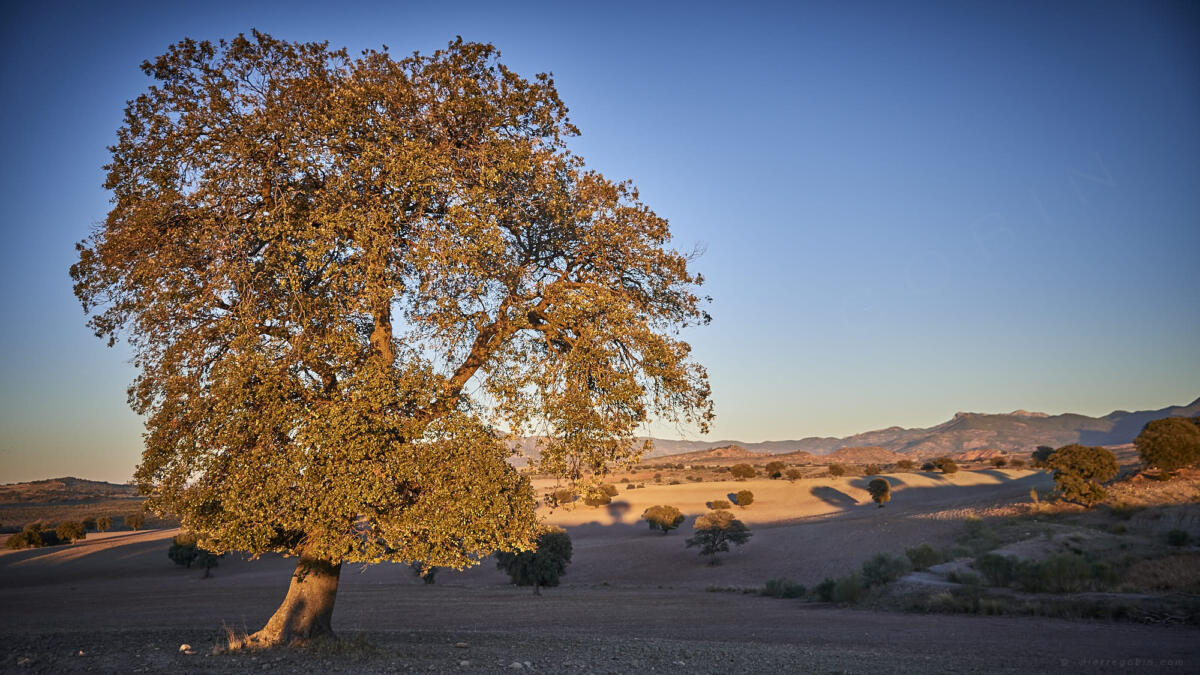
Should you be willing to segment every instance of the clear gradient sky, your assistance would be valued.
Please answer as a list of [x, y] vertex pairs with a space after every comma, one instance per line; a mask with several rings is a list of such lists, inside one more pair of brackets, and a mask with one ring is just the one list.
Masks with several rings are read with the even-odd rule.
[[1200, 392], [1200, 3], [1147, 2], [745, 3], [376, 3], [5, 3], [1, 22], [3, 160], [0, 210], [0, 483], [64, 475], [127, 481], [140, 453], [141, 422], [125, 406], [125, 388], [133, 376], [124, 348], [108, 349], [87, 330], [68, 275], [74, 246], [108, 211], [102, 168], [126, 102], [148, 86], [137, 65], [185, 36], [213, 40], [257, 28], [290, 41], [326, 40], [355, 50], [387, 44], [396, 54], [437, 49], [457, 36], [497, 44], [506, 63], [524, 75], [551, 70], [582, 134], [572, 148], [609, 177], [633, 179], [647, 203], [671, 220], [679, 247], [706, 246], [697, 268], [707, 277], [713, 325], [688, 335], [710, 373], [719, 416], [712, 437], [757, 441], [939, 423], [958, 410], [1104, 413], [1188, 403]]

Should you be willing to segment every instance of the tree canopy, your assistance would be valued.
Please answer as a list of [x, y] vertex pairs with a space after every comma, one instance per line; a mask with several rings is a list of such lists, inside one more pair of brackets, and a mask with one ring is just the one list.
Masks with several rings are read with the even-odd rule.
[[[342, 562], [400, 561], [460, 569], [495, 551], [529, 549], [537, 532], [532, 488], [508, 463], [507, 434], [541, 434], [540, 469], [578, 481], [640, 455], [634, 429], [651, 418], [706, 428], [712, 415], [707, 378], [677, 331], [708, 321], [688, 255], [671, 247], [668, 223], [640, 201], [636, 188], [589, 170], [565, 145], [577, 133], [549, 75], [525, 79], [501, 64], [497, 48], [458, 40], [436, 53], [395, 59], [385, 49], [352, 57], [323, 43], [290, 43], [256, 32], [218, 43], [183, 40], [141, 67], [155, 83], [128, 104], [107, 171], [113, 206], [103, 224], [78, 247], [74, 289], [98, 337], [130, 342], [138, 374], [128, 393], [133, 410], [146, 417], [145, 449], [135, 477], [151, 511], [177, 516], [205, 549], [299, 554], [304, 573], [337, 577]], [[273, 640], [329, 630], [306, 619], [262, 638]]]
[[1090, 505], [1104, 498], [1106, 494], [1103, 483], [1117, 476], [1119, 468], [1115, 455], [1106, 448], [1072, 444], [1055, 450], [1048, 458], [1047, 465], [1051, 470], [1056, 486], [1065, 498], [1086, 505]]
[[744, 545], [752, 535], [748, 527], [741, 521], [735, 518], [730, 511], [714, 510], [697, 518], [694, 527], [694, 536], [686, 540], [686, 547], [698, 547], [700, 556], [709, 556], [709, 565], [719, 564], [717, 553], [728, 552], [731, 544]]
[[1200, 462], [1200, 419], [1195, 420], [1179, 417], [1169, 417], [1148, 422], [1134, 441], [1143, 463], [1169, 473], [1190, 465]]

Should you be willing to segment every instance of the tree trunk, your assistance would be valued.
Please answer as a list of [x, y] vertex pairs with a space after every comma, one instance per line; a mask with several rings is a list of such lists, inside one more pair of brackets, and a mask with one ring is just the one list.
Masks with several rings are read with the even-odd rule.
[[247, 639], [248, 646], [264, 647], [300, 644], [317, 637], [333, 637], [332, 618], [339, 580], [341, 564], [301, 555], [285, 598], [265, 627]]
[[535, 596], [539, 596], [541, 595], [540, 590], [540, 584], [536, 583], [534, 583], [534, 594]]

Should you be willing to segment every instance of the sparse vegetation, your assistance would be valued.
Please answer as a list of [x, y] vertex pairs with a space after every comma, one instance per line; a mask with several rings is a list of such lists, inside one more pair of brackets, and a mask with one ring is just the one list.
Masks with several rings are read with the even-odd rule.
[[863, 582], [861, 577], [857, 572], [838, 579], [833, 587], [831, 595], [832, 601], [841, 604], [854, 604], [858, 602], [862, 599], [864, 588]]
[[806, 596], [807, 590], [805, 586], [786, 578], [771, 579], [767, 581], [761, 593], [766, 596], [785, 599], [800, 598]]
[[515, 553], [501, 551], [496, 554], [498, 568], [508, 574], [513, 583], [519, 586], [534, 586], [534, 595], [540, 595], [540, 588], [557, 586], [572, 558], [573, 550], [571, 540], [567, 532], [560, 528], [549, 528], [537, 538], [535, 550]]
[[660, 530], [665, 535], [670, 531], [679, 527], [686, 517], [676, 507], [667, 505], [657, 505], [649, 508], [643, 513], [642, 518], [647, 521], [651, 530]]
[[830, 476], [837, 477], [844, 476], [846, 472], [846, 468], [842, 464], [833, 463], [828, 466], [828, 472]]
[[886, 479], [880, 478], [874, 478], [869, 483], [867, 489], [875, 503], [881, 508], [890, 500], [890, 484]]
[[685, 542], [688, 547], [698, 547], [700, 555], [709, 557], [709, 565], [719, 565], [718, 553], [730, 551], [730, 544], [741, 546], [745, 544], [752, 535], [749, 529], [729, 511], [710, 511], [696, 519], [695, 534]]
[[916, 547], [906, 549], [905, 553], [913, 569], [918, 571], [922, 571], [943, 562], [943, 556], [928, 543], [924, 543]]
[[1104, 498], [1105, 494], [1103, 483], [1115, 477], [1120, 469], [1112, 452], [1102, 447], [1094, 447], [1072, 444], [1056, 450], [1047, 461], [1047, 465], [1052, 471], [1056, 487], [1065, 499], [1089, 506]]
[[868, 588], [886, 585], [898, 579], [912, 571], [912, 565], [908, 559], [900, 556], [883, 553], [879, 553], [871, 558], [862, 565], [860, 577], [864, 586]]
[[1156, 467], [1168, 475], [1186, 466], [1197, 464], [1200, 460], [1200, 422], [1182, 417], [1169, 417], [1148, 422], [1136, 438], [1134, 442], [1144, 464], [1149, 467]]

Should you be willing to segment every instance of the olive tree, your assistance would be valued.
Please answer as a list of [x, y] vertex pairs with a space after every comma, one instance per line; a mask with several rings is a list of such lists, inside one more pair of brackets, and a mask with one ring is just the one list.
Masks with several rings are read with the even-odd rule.
[[640, 201], [636, 188], [590, 170], [565, 144], [577, 132], [548, 74], [526, 79], [503, 65], [494, 46], [457, 40], [441, 51], [395, 59], [385, 49], [352, 57], [323, 43], [288, 43], [257, 32], [218, 43], [184, 40], [141, 67], [155, 84], [128, 103], [107, 168], [113, 207], [95, 233], [79, 244], [74, 288], [98, 337], [129, 340], [138, 374], [130, 389], [131, 406], [146, 419], [145, 449], [134, 477], [152, 512], [178, 518], [206, 550], [288, 554], [299, 559], [283, 604], [249, 642], [270, 645], [329, 635], [342, 563], [393, 561], [462, 569], [497, 551], [531, 550], [537, 534], [532, 486], [505, 461], [514, 452], [502, 433], [541, 436], [538, 470], [584, 483], [642, 454], [635, 430], [651, 419], [707, 429], [712, 414], [707, 378], [677, 331], [708, 321], [688, 254], [672, 248], [668, 223]]
[[749, 464], [743, 463], [733, 465], [729, 470], [731, 474], [735, 479], [742, 480], [755, 477], [758, 474], [754, 467]]

